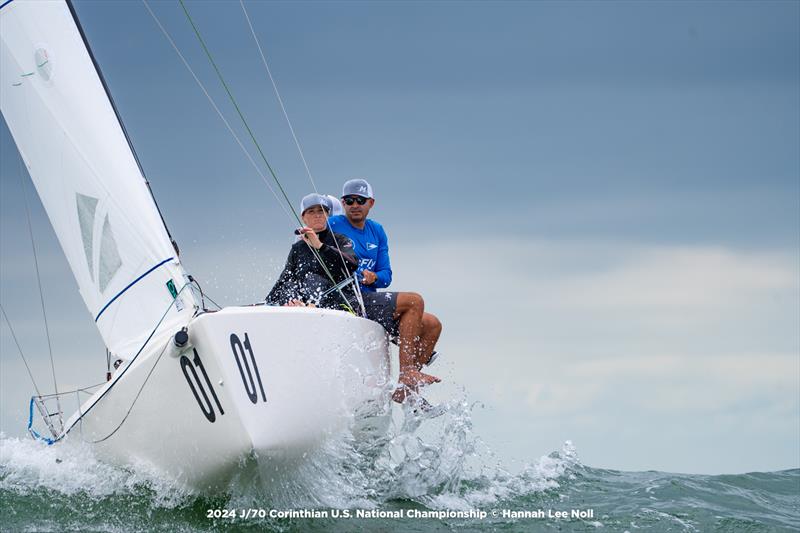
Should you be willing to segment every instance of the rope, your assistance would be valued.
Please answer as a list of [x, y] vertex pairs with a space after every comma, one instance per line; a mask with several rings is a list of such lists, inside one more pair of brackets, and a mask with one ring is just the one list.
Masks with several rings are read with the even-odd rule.
[[[40, 272], [32, 228], [30, 213], [24, 183], [22, 167], [22, 160], [20, 157], [19, 162], [19, 175], [29, 234], [33, 255], [42, 312], [44, 320], [44, 326], [46, 335], [55, 394], [58, 394], [58, 389], [54, 364], [51, 340], [44, 300]], [[63, 418], [61, 412], [60, 400], [57, 399], [57, 406], [59, 413], [59, 427], [63, 429]]]
[[[167, 341], [143, 382], [137, 393], [124, 417], [113, 431], [104, 437], [98, 440], [91, 441], [92, 444], [103, 442], [113, 436], [122, 426], [128, 418], [134, 406], [141, 394], [144, 388], [169, 345], [169, 341]], [[81, 426], [82, 428], [82, 421]]]
[[[145, 7], [163, 34], [177, 54], [220, 118], [258, 174], [273, 194], [281, 207], [290, 219], [296, 220], [302, 224], [286, 194], [281, 187], [281, 191], [289, 207], [288, 211], [269, 181], [255, 162], [249, 152], [245, 147], [203, 84], [199, 79], [173, 40], [151, 8], [146, 0], [142, 0]], [[227, 86], [209, 53], [195, 25], [192, 23], [196, 33], [223, 84], [227, 91]], [[318, 252], [309, 245], [314, 256], [321, 265], [330, 279], [335, 283], [334, 278], [327, 268]], [[252, 132], [240, 112], [240, 116], [245, 124], [277, 184], [280, 188], [278, 179], [252, 136]], [[184, 10], [191, 23], [191, 18], [184, 5]], [[232, 95], [228, 90], [229, 96], [238, 110]], [[341, 294], [342, 298], [346, 302], [346, 298]]]
[[200, 284], [191, 274], [188, 278], [191, 283], [195, 284], [200, 293], [201, 297], [201, 301], [203, 306], [203, 310], [206, 311], [205, 306], [205, 299], [207, 299], [212, 303], [220, 310], [223, 308], [209, 296], [205, 294]]
[[256, 35], [249, 16], [244, 4], [243, 0], [239, 0], [250, 30], [259, 52], [264, 66], [267, 73], [288, 126], [305, 168], [307, 174], [312, 184], [314, 191], [318, 193], [318, 191], [307, 162], [286, 110], [280, 94], [259, 41]]
[[[61, 440], [78, 422], [82, 422], [82, 419], [102, 398], [106, 394], [116, 385], [141, 354], [156, 332], [179, 296], [186, 288], [192, 285], [186, 282], [181, 288], [170, 303], [149, 335], [140, 348], [120, 374], [108, 387], [96, 401], [91, 405], [87, 411], [81, 414], [70, 427], [65, 430], [56, 440]], [[102, 442], [114, 434], [120, 428], [127, 418], [139, 397], [139, 395], [147, 382], [163, 352], [157, 360], [141, 387], [128, 411], [123, 419], [118, 426], [114, 429], [112, 433], [94, 443]]]
[[[264, 66], [287, 124], [311, 184], [315, 193], [319, 194], [319, 192], [300, 144], [287, 112], [283, 101], [265, 55], [253, 27], [251, 20], [244, 4], [243, 0], [240, 0], [240, 4], [252, 36], [257, 47]], [[337, 239], [334, 237], [334, 241], [345, 271], [347, 273], [347, 265]], [[328, 223], [328, 216], [326, 212], [326, 226]]]
[[248, 134], [265, 164], [282, 195], [298, 223], [302, 226], [302, 221], [293, 208], [292, 204], [273, 169], [269, 163], [254, 134], [243, 114], [228, 85], [225, 81], [205, 42], [187, 9], [183, 0], [178, 0], [190, 24], [224, 89], [227, 94]]
[[[294, 209], [290, 200], [286, 192], [272, 167], [269, 163], [252, 130], [244, 116], [237, 102], [224, 78], [199, 31], [187, 9], [183, 0], [178, 0], [192, 28], [224, 89], [236, 111], [247, 132], [284, 198], [298, 224], [303, 225], [302, 221]], [[307, 243], [313, 254], [321, 266], [332, 283], [336, 284], [335, 279], [328, 268], [317, 249]], [[355, 314], [355, 313], [350, 307], [345, 296], [340, 291], [340, 295], [348, 309]]]
[[220, 310], [221, 310], [224, 308], [221, 306], [209, 296], [206, 293], [205, 298], [206, 298], [212, 303]]
[[[186, 9], [182, 4], [184, 11], [226, 90], [237, 111], [272, 175], [276, 183], [280, 189], [289, 207], [288, 211], [275, 191], [237, 135], [205, 87], [199, 79], [171, 37], [150, 7], [147, 0], [142, 0], [145, 7], [157, 25], [173, 48], [220, 118], [258, 174], [274, 195], [280, 206], [289, 217], [294, 219], [302, 226], [302, 222], [294, 210], [278, 179], [260, 148], [228, 88], [206, 46]], [[335, 280], [322, 259], [318, 251], [309, 245], [313, 254], [328, 276], [335, 284]], [[340, 293], [343, 300], [347, 302], [346, 298]], [[210, 299], [215, 305], [220, 306]]]
[[[100, 387], [106, 384], [108, 382], [103, 382], [96, 384], [79, 388], [73, 390], [60, 392], [59, 395], [63, 396], [69, 394], [82, 392], [88, 394], [92, 394], [89, 390]], [[56, 394], [48, 394], [46, 395], [39, 395], [36, 397], [43, 399], [48, 399], [57, 396]]]
[[199, 79], [171, 37], [150, 7], [147, 0], [142, 0], [145, 7], [165, 37], [177, 54], [182, 62], [202, 91], [215, 111], [237, 143], [253, 167], [275, 197], [279, 205], [291, 219], [293, 215], [287, 210], [270, 183], [248, 151], [225, 117], [208, 91]]

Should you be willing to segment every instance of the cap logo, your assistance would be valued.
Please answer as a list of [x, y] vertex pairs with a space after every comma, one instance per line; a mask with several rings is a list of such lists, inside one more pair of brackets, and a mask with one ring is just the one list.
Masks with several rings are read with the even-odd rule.
[[365, 186], [364, 187], [363, 185], [359, 187], [359, 192], [364, 192], [365, 194], [367, 190]]

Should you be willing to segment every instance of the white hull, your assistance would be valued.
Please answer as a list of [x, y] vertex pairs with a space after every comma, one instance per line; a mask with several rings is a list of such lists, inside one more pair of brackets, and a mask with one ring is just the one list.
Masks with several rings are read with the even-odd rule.
[[77, 438], [93, 443], [99, 455], [113, 463], [138, 467], [143, 465], [195, 490], [223, 489], [253, 456], [262, 465], [281, 467], [299, 461], [333, 434], [352, 425], [355, 416], [374, 416], [388, 424], [391, 392], [388, 342], [381, 325], [343, 312], [319, 309], [254, 306], [230, 308], [196, 317], [188, 324], [189, 342], [182, 350], [174, 347], [172, 336], [153, 339], [148, 347], [130, 366], [120, 366], [111, 382], [89, 399], [67, 424], [69, 439]]

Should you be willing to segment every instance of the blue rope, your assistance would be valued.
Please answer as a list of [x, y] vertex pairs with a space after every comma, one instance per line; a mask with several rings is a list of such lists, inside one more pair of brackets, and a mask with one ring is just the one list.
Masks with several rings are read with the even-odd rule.
[[34, 439], [44, 441], [47, 445], [51, 445], [55, 443], [55, 440], [40, 435], [37, 431], [32, 428], [33, 420], [33, 412], [35, 397], [31, 397], [29, 407], [29, 417], [27, 427], [28, 431]]

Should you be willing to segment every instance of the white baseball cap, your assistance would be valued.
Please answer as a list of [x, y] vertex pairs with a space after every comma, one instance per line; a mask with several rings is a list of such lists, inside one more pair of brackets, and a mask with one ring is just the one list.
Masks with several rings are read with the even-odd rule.
[[339, 215], [343, 215], [344, 213], [341, 203], [340, 199], [335, 197], [332, 195], [325, 195], [328, 200], [330, 201], [331, 205], [330, 215], [333, 216]]

